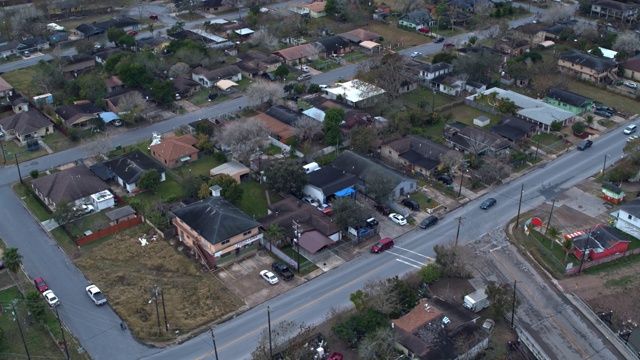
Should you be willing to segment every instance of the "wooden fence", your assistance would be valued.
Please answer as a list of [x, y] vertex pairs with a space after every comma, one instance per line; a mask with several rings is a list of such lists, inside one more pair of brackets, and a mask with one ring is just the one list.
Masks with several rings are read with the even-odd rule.
[[[640, 248], [636, 248], [636, 249], [616, 254], [603, 258], [595, 260], [590, 261], [586, 261], [582, 266], [582, 270], [586, 269], [616, 260], [620, 258], [635, 254], [640, 254]], [[565, 275], [569, 276], [577, 274], [580, 270], [581, 266], [579, 264], [565, 271]]]
[[104, 229], [97, 230], [97, 231], [89, 235], [78, 238], [75, 241], [76, 245], [79, 246], [85, 245], [99, 239], [113, 234], [117, 232], [134, 226], [139, 224], [143, 222], [143, 218], [138, 213], [136, 217], [119, 223]]

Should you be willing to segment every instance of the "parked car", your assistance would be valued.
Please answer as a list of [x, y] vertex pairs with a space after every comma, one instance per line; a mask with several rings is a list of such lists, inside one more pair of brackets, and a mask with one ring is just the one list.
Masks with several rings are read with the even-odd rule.
[[274, 74], [267, 72], [266, 72], [262, 74], [262, 76], [263, 78], [273, 82], [278, 80]]
[[100, 305], [104, 304], [108, 301], [107, 300], [104, 295], [97, 286], [92, 284], [86, 287], [86, 291], [88, 295], [95, 304], [96, 305]]
[[431, 215], [423, 220], [419, 225], [420, 228], [425, 229], [438, 223], [439, 218], [435, 215]]
[[401, 203], [406, 207], [414, 211], [416, 211], [420, 209], [420, 206], [418, 202], [412, 199], [406, 198], [404, 199], [402, 199]]
[[367, 227], [374, 228], [378, 226], [379, 224], [378, 220], [373, 217], [371, 217], [366, 220]]
[[343, 355], [341, 353], [333, 352], [329, 357], [327, 360], [343, 360]]
[[288, 281], [294, 278], [294, 274], [285, 264], [278, 262], [274, 262], [272, 265], [272, 270], [279, 274], [283, 279], [284, 281]]
[[317, 207], [321, 204], [316, 200], [314, 199], [309, 196], [305, 196], [302, 200], [310, 204], [315, 207]]
[[389, 215], [389, 218], [395, 223], [401, 226], [403, 226], [407, 224], [407, 222], [405, 218], [401, 215], [396, 213], [393, 213]]
[[320, 211], [324, 211], [326, 209], [330, 208], [330, 205], [326, 204], [321, 204], [317, 206], [317, 209]]
[[436, 179], [446, 185], [450, 185], [453, 183], [453, 179], [450, 175], [446, 174], [445, 174], [437, 177]]
[[273, 285], [278, 283], [279, 280], [278, 279], [276, 275], [271, 272], [267, 270], [264, 270], [260, 271], [260, 276], [264, 279], [269, 283]]
[[293, 189], [290, 192], [291, 195], [298, 199], [302, 200], [304, 198], [304, 194], [300, 191]]
[[385, 204], [376, 204], [375, 203], [374, 208], [385, 216], [390, 214], [391, 212], [391, 210], [389, 206]]
[[48, 288], [47, 284], [45, 282], [42, 277], [38, 277], [34, 279], [34, 282], [35, 286], [39, 292], [44, 292], [49, 289]]
[[301, 75], [296, 79], [299, 81], [301, 81], [311, 79], [312, 75], [310, 73], [306, 73]]
[[30, 57], [30, 55], [31, 55], [29, 51], [24, 51], [23, 54], [24, 57]]
[[632, 89], [638, 89], [638, 84], [634, 83], [635, 82], [626, 81], [625, 83], [624, 81], [624, 86], [628, 87]]
[[134, 30], [131, 30], [127, 31], [127, 34], [132, 36], [136, 36], [138, 33], [138, 32]]
[[306, 66], [302, 66], [301, 69], [302, 72], [307, 73], [309, 72], [309, 68]]
[[42, 293], [46, 301], [50, 307], [57, 306], [60, 304], [60, 300], [57, 297], [52, 290], [47, 290]]
[[423, 28], [418, 29], [419, 32], [424, 33], [430, 33], [430, 29], [425, 27], [421, 27]]
[[372, 229], [368, 227], [361, 227], [360, 229], [359, 227], [357, 234], [358, 232], [358, 237], [361, 238], [368, 236], [372, 231]]
[[596, 110], [595, 112], [594, 110], [594, 114], [605, 118], [609, 118], [613, 115], [611, 113], [604, 111], [600, 110]]
[[491, 207], [495, 205], [497, 202], [497, 200], [493, 198], [489, 198], [487, 199], [481, 203], [480, 208], [481, 209], [486, 210]]
[[587, 140], [583, 140], [579, 145], [578, 143], [577, 149], [581, 151], [583, 151], [592, 146], [593, 142], [593, 141], [586, 139]]
[[375, 253], [379, 253], [388, 249], [392, 248], [394, 245], [394, 241], [390, 238], [383, 238], [372, 246], [370, 250], [370, 252]]
[[613, 108], [600, 104], [596, 104], [595, 106], [596, 110], [599, 110], [611, 113], [611, 114], [615, 114], [616, 110]]
[[637, 131], [637, 126], [635, 125], [629, 125], [624, 129], [623, 133], [626, 135], [629, 135]]
[[332, 207], [328, 206], [330, 207], [328, 207], [323, 210], [322, 211], [323, 214], [329, 217], [331, 217], [333, 213], [333, 211]]
[[411, 55], [412, 58], [415, 58], [423, 55], [422, 54], [421, 52], [412, 52]]
[[123, 123], [121, 119], [116, 119], [111, 122], [115, 127], [119, 127], [123, 125]]
[[150, 14], [152, 15], [149, 15], [149, 19], [154, 20], [158, 20], [158, 15], [154, 14]]
[[73, 211], [79, 216], [88, 214], [94, 211], [94, 209], [93, 205], [86, 205], [84, 204], [77, 207], [73, 207]]

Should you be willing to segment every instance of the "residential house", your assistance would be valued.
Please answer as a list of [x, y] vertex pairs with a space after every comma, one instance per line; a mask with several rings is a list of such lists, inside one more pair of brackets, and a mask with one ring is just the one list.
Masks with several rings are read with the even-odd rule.
[[65, 64], [63, 68], [63, 73], [67, 79], [74, 79], [79, 75], [90, 71], [95, 67], [96, 61], [94, 56], [85, 54], [77, 54], [75, 55], [70, 55], [61, 57], [61, 59]]
[[431, 176], [433, 173], [441, 164], [440, 157], [447, 152], [449, 148], [418, 135], [409, 135], [404, 138], [396, 140], [381, 146], [380, 151], [380, 156], [406, 171], [423, 176]]
[[95, 26], [91, 24], [81, 23], [83, 24], [78, 25], [73, 31], [74, 34], [81, 37], [86, 38], [88, 38], [100, 35], [105, 33], [107, 31], [104, 29], [102, 29]]
[[372, 19], [374, 20], [382, 23], [386, 23], [389, 13], [384, 11], [375, 10], [372, 15]]
[[63, 105], [56, 109], [55, 112], [57, 117], [64, 122], [66, 127], [78, 127], [87, 126], [91, 119], [96, 119], [100, 113], [105, 112], [100, 108], [90, 102], [86, 102], [88, 103], [72, 104]]
[[468, 80], [464, 82], [463, 89], [468, 93], [469, 93], [473, 94], [482, 92], [486, 90], [487, 84], [481, 82]]
[[[125, 89], [117, 90], [113, 91], [107, 95], [104, 99], [109, 110], [115, 113], [120, 114], [122, 113], [119, 108], [120, 103], [123, 99], [132, 98], [136, 98], [145, 99], [147, 102], [150, 98], [146, 91], [139, 89], [123, 88]], [[146, 108], [146, 103], [144, 105]]]
[[225, 11], [230, 10], [233, 8], [229, 5], [228, 5], [221, 0], [201, 0], [201, 7], [202, 5], [204, 11], [210, 12]]
[[430, 83], [434, 78], [451, 73], [453, 68], [452, 65], [445, 62], [441, 62], [434, 64], [428, 64], [417, 60], [413, 60], [408, 64], [412, 67], [418, 70], [418, 76], [422, 84], [427, 86], [432, 87]]
[[559, 69], [563, 72], [576, 76], [581, 79], [598, 83], [611, 82], [618, 79], [616, 74], [618, 70], [618, 66], [616, 61], [609, 59], [585, 53], [574, 49], [557, 55]]
[[[201, 43], [210, 48], [223, 48], [232, 47], [233, 43], [227, 38], [212, 34], [208, 32], [203, 29], [194, 29], [183, 30], [171, 34], [170, 37], [177, 40], [185, 40], [189, 39], [197, 43]], [[215, 23], [215, 20], [210, 22]], [[224, 22], [228, 22], [225, 19]]]
[[446, 74], [448, 75], [442, 75], [435, 78], [430, 82], [436, 85], [436, 89], [441, 92], [453, 96], [460, 96], [464, 90], [466, 81], [453, 76]]
[[36, 37], [32, 38], [25, 39], [20, 41], [20, 43], [17, 48], [18, 52], [22, 52], [26, 51], [35, 52], [49, 49], [50, 45], [49, 41], [47, 39], [40, 37]]
[[511, 147], [511, 143], [507, 139], [478, 127], [455, 122], [455, 124], [446, 124], [444, 130], [445, 138], [449, 147], [465, 153], [469, 153], [475, 155], [483, 155], [487, 153], [498, 153], [507, 151]]
[[591, 15], [594, 16], [603, 17], [607, 19], [614, 19], [631, 23], [637, 20], [638, 6], [633, 3], [626, 3], [610, 0], [600, 0], [595, 2], [591, 6]]
[[140, 22], [134, 19], [126, 17], [121, 18], [117, 18], [104, 21], [100, 22], [94, 22], [90, 24], [83, 23], [76, 27], [73, 32], [77, 35], [82, 37], [87, 38], [103, 34], [109, 29], [113, 27], [121, 29], [125, 31], [135, 30], [139, 30], [141, 26]]
[[[451, 0], [447, 2], [448, 6], [470, 13], [474, 13], [477, 5], [483, 6], [489, 2], [489, 0]], [[434, 11], [435, 14], [435, 8]]]
[[301, 2], [303, 3], [295, 3], [290, 5], [289, 10], [290, 11], [297, 14], [302, 16], [303, 17], [309, 17], [310, 9], [306, 6], [304, 6], [308, 4], [308, 3]]
[[26, 144], [29, 139], [38, 139], [44, 137], [49, 134], [53, 133], [53, 123], [43, 114], [36, 110], [27, 111], [25, 110], [2, 119], [0, 119], [0, 128], [6, 135], [7, 140], [14, 138], [22, 145]]
[[470, 18], [471, 18], [471, 15], [466, 12], [455, 9], [454, 10], [443, 12], [441, 16], [446, 17], [452, 20], [455, 26], [464, 26], [465, 22]]
[[397, 334], [396, 348], [410, 359], [472, 359], [489, 346], [489, 334], [474, 322], [480, 317], [473, 312], [464, 308], [461, 304], [450, 303], [437, 297], [427, 299], [421, 299], [415, 308], [398, 319], [391, 320], [393, 329]]
[[116, 180], [127, 192], [132, 193], [137, 192], [138, 188], [136, 184], [144, 172], [154, 169], [161, 175], [161, 182], [166, 181], [165, 168], [150, 157], [139, 150], [134, 150], [134, 151], [104, 162], [102, 163], [113, 173]]
[[248, 41], [254, 32], [252, 29], [246, 28], [241, 28], [243, 29], [238, 29], [234, 30], [234, 33], [238, 36], [241, 41]]
[[116, 74], [105, 79], [105, 84], [107, 92], [107, 94], [110, 94], [116, 91], [117, 91], [121, 90], [125, 88], [125, 86], [123, 82]]
[[4, 78], [0, 77], [0, 98], [7, 98], [14, 94], [14, 89], [12, 85], [7, 82]]
[[285, 63], [294, 66], [301, 63], [306, 63], [318, 59], [319, 52], [316, 47], [312, 44], [304, 44], [296, 46], [279, 50], [273, 53], [274, 55], [278, 56], [283, 59]]
[[489, 128], [489, 131], [510, 141], [515, 143], [527, 138], [534, 133], [537, 127], [534, 123], [512, 116], [506, 116], [496, 125]]
[[123, 52], [123, 50], [119, 48], [107, 48], [97, 52], [94, 54], [96, 62], [102, 64], [104, 66], [109, 57], [110, 57], [118, 53]]
[[297, 130], [292, 126], [287, 124], [280, 121], [273, 117], [262, 112], [252, 117], [265, 125], [269, 132], [269, 136], [273, 139], [285, 144], [289, 143], [290, 139], [296, 138]]
[[[308, 178], [309, 180], [302, 190], [303, 193], [318, 201], [322, 204], [328, 203], [330, 198], [340, 197], [340, 193], [349, 189], [353, 190], [353, 186], [357, 185], [359, 181], [357, 177], [353, 174], [345, 172], [332, 166], [325, 166], [308, 174]], [[346, 191], [350, 192], [354, 191]]]
[[532, 48], [545, 41], [545, 25], [541, 23], [527, 23], [516, 27], [515, 31], [523, 38], [526, 38], [529, 42], [531, 48]]
[[326, 88], [325, 91], [330, 99], [343, 101], [350, 106], [361, 108], [372, 106], [383, 97], [386, 91], [374, 85], [363, 82], [356, 79], [351, 81], [340, 83], [333, 87]]
[[8, 58], [10, 56], [15, 55], [19, 55], [17, 48], [20, 44], [18, 41], [12, 40], [10, 41], [4, 41], [0, 42], [0, 56], [4, 58]]
[[593, 100], [578, 94], [568, 91], [556, 88], [550, 88], [544, 100], [547, 103], [557, 107], [571, 112], [577, 115], [580, 115], [592, 109], [594, 104]]
[[12, 107], [13, 112], [17, 114], [23, 112], [29, 111], [30, 105], [27, 99], [23, 97], [22, 96], [22, 95], [18, 93], [14, 93], [14, 94], [9, 96], [9, 101]]
[[91, 195], [96, 194], [109, 189], [108, 185], [83, 164], [76, 166], [33, 179], [31, 181], [31, 186], [35, 194], [45, 204], [54, 211], [57, 205], [67, 202], [78, 204], [89, 203]]
[[337, 169], [357, 176], [360, 182], [356, 186], [357, 190], [366, 193], [366, 185], [371, 177], [384, 177], [388, 179], [394, 188], [389, 194], [389, 198], [396, 199], [417, 191], [417, 180], [416, 180], [388, 167], [371, 157], [348, 150], [342, 153], [336, 158], [332, 164]]
[[560, 38], [562, 33], [566, 31], [572, 30], [578, 20], [565, 20], [543, 29], [544, 33], [545, 40], [556, 40]]
[[525, 53], [530, 50], [530, 43], [527, 39], [509, 38], [505, 37], [496, 43], [495, 48], [505, 54], [508, 54], [508, 57], [503, 62], [507, 61], [509, 57], [511, 58], [516, 57]]
[[268, 109], [265, 113], [273, 118], [277, 119], [279, 121], [292, 127], [296, 124], [299, 119], [299, 113], [286, 107], [282, 105], [275, 105]]
[[429, 12], [425, 10], [416, 10], [402, 16], [399, 20], [399, 25], [411, 28], [417, 30], [424, 27], [428, 28], [432, 28], [436, 24], [435, 20]]
[[636, 56], [628, 60], [621, 65], [624, 70], [624, 76], [629, 79], [637, 81], [640, 81], [640, 56]]
[[163, 138], [160, 143], [150, 146], [151, 155], [162, 164], [170, 169], [178, 167], [182, 165], [191, 163], [197, 160], [199, 151], [194, 145], [198, 144], [198, 139], [191, 135], [186, 135]]
[[389, 5], [382, 3], [384, 4], [377, 5], [376, 11], [384, 12], [386, 13], [390, 13], [391, 11], [391, 7]]
[[187, 78], [179, 77], [181, 78], [176, 78], [172, 80], [173, 84], [176, 94], [183, 98], [188, 98], [195, 94], [196, 92], [200, 91], [201, 87], [200, 83], [197, 82], [191, 79]]
[[571, 234], [565, 235], [565, 239], [573, 241], [573, 248], [571, 252], [578, 260], [596, 260], [627, 251], [630, 241], [620, 232], [614, 228], [604, 224], [600, 224], [586, 231], [581, 230]]
[[[268, 215], [260, 219], [261, 227], [265, 231], [273, 224], [279, 225], [284, 231], [284, 241], [293, 244], [296, 238], [300, 247], [301, 253], [308, 256], [318, 252], [326, 247], [335, 245], [337, 241], [342, 240], [342, 233], [338, 225], [320, 211], [310, 204], [300, 201], [293, 197], [288, 197], [283, 200], [268, 206]], [[295, 224], [297, 229], [293, 229]]]
[[320, 122], [323, 122], [325, 117], [325, 111], [315, 107], [312, 107], [308, 109], [303, 111], [302, 114], [310, 118]]
[[373, 42], [379, 41], [382, 37], [381, 35], [359, 28], [346, 32], [337, 35], [349, 41], [355, 45], [359, 45], [361, 43], [365, 41], [375, 41]]
[[161, 53], [162, 51], [172, 40], [167, 37], [158, 35], [153, 35], [155, 36], [150, 36], [142, 38], [136, 39], [136, 44], [139, 49], [145, 49], [153, 51], [155, 53]]
[[348, 53], [352, 51], [354, 47], [353, 43], [340, 36], [336, 35], [313, 42], [313, 46], [314, 45], [318, 51], [318, 53], [321, 57], [326, 58], [337, 55]]
[[212, 87], [221, 80], [230, 80], [235, 82], [242, 80], [242, 72], [238, 66], [234, 65], [229, 65], [218, 69], [212, 70], [208, 70], [201, 67], [195, 68], [192, 73], [192, 79], [197, 82], [208, 88]]
[[315, 1], [317, 2], [308, 3], [304, 5], [309, 11], [308, 13], [310, 18], [317, 18], [326, 16], [325, 7], [327, 2], [323, 1]]
[[235, 64], [242, 72], [245, 77], [253, 78], [267, 72], [274, 72], [282, 63], [282, 59], [276, 55], [270, 54], [265, 54], [259, 51], [254, 50], [250, 50], [245, 53], [237, 55], [239, 62]]
[[626, 192], [620, 187], [610, 182], [604, 182], [601, 187], [602, 198], [606, 200], [615, 204], [619, 204], [626, 200]]
[[619, 208], [610, 214], [610, 222], [615, 228], [636, 238], [636, 239], [640, 239], [640, 198], [637, 198], [619, 206]]
[[214, 267], [218, 259], [239, 253], [240, 249], [248, 247], [263, 237], [259, 230], [260, 223], [256, 221], [234, 205], [219, 195], [220, 186], [215, 186], [212, 192], [214, 196], [195, 202], [173, 211], [174, 217], [171, 221], [176, 228], [179, 240], [191, 248], [200, 256], [206, 259], [207, 263]]
[[49, 15], [63, 15], [72, 16], [72, 14], [82, 11], [82, 7], [79, 0], [51, 0], [46, 3], [47, 9]]
[[231, 160], [216, 167], [210, 170], [210, 176], [213, 177], [220, 175], [227, 175], [231, 177], [239, 184], [248, 180], [249, 176], [250, 169], [236, 160]]

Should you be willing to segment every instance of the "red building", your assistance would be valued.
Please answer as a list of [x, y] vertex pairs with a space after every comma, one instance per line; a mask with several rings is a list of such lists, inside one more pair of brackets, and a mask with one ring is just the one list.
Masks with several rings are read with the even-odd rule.
[[586, 250], [587, 252], [586, 260], [596, 260], [627, 251], [629, 245], [629, 241], [624, 235], [614, 228], [604, 224], [600, 224], [588, 231], [579, 231], [571, 234], [565, 235], [565, 239], [573, 240], [573, 254], [578, 260], [582, 260]]

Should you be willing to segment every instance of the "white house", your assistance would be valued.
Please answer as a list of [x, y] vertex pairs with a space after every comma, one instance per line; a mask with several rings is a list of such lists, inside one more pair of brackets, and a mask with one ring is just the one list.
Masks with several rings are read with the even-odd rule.
[[613, 220], [612, 226], [618, 229], [639, 239], [640, 239], [640, 198], [637, 198], [625, 204], [620, 206], [620, 208], [610, 214]]
[[349, 105], [360, 108], [372, 105], [387, 91], [374, 85], [356, 79], [348, 82], [337, 84], [338, 86], [326, 88], [325, 91], [329, 97], [334, 100], [340, 98]]

